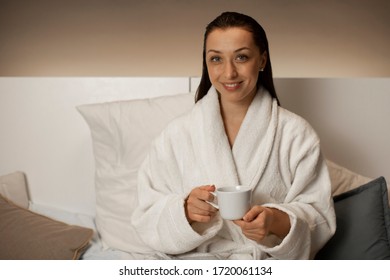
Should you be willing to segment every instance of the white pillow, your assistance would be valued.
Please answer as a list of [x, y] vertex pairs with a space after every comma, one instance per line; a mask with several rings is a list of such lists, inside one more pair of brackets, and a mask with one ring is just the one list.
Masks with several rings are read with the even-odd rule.
[[95, 163], [96, 211], [96, 226], [105, 246], [124, 251], [141, 253], [151, 251], [139, 238], [131, 224], [131, 216], [137, 200], [137, 175], [138, 169], [146, 154], [152, 141], [172, 119], [190, 110], [194, 103], [194, 94], [182, 94], [146, 99], [121, 101], [97, 104], [82, 105], [77, 108], [89, 126], [91, 132]]

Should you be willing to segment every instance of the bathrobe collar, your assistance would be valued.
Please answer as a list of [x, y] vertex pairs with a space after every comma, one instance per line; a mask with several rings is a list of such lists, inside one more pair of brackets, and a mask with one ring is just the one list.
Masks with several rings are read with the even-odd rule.
[[215, 184], [217, 188], [226, 185], [247, 185], [255, 187], [261, 178], [268, 161], [275, 135], [277, 124], [277, 113], [278, 107], [276, 101], [272, 99], [268, 91], [261, 87], [256, 94], [247, 112], [234, 143], [231, 149], [225, 130], [220, 110], [218, 94], [214, 87], [211, 87], [207, 95], [200, 100], [196, 105], [193, 112], [193, 117], [200, 121], [197, 126], [192, 132], [191, 138], [194, 144], [195, 151], [202, 163], [203, 171], [210, 181], [210, 184]]

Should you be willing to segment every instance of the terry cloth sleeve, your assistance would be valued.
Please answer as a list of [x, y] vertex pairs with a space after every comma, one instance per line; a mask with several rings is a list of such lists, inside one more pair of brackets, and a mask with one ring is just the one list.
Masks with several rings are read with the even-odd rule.
[[171, 125], [157, 138], [153, 144], [150, 152], [140, 168], [138, 178], [138, 205], [132, 216], [133, 224], [142, 240], [155, 250], [161, 252], [168, 254], [179, 254], [188, 252], [197, 247], [205, 241], [215, 236], [222, 226], [222, 221], [216, 220], [205, 230], [200, 234], [195, 231], [188, 222], [185, 215], [184, 202], [190, 191], [184, 186], [182, 186], [182, 173], [180, 169], [181, 163], [183, 159], [186, 155], [181, 152], [180, 145], [182, 145], [183, 137], [180, 137], [181, 131], [177, 126]]
[[[260, 245], [261, 249], [274, 258], [281, 259], [308, 259], [313, 258], [315, 254], [331, 237], [334, 233], [336, 227], [335, 216], [331, 194], [331, 184], [327, 167], [321, 153], [318, 137], [312, 128], [304, 120], [298, 119], [289, 123], [297, 124], [291, 126], [285, 127], [282, 133], [279, 147], [280, 162], [287, 166], [280, 168], [285, 170], [284, 175], [288, 191], [283, 203], [269, 203], [264, 206], [276, 208], [285, 212], [289, 215], [291, 227], [289, 233], [280, 243], [275, 246], [271, 247]], [[298, 120], [298, 124], [294, 122]]]

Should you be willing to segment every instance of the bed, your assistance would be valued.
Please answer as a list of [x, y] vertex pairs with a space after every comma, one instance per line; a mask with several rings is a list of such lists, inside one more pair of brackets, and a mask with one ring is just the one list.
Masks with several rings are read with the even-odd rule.
[[[0, 152], [0, 231], [4, 237], [0, 243], [1, 259], [143, 259], [143, 245], [135, 237], [129, 220], [137, 194], [135, 190], [137, 168], [145, 155], [151, 141], [169, 121], [191, 108], [199, 77], [152, 77], [106, 78], [88, 77], [80, 78], [64, 77], [52, 78], [0, 78], [0, 127], [1, 131]], [[390, 102], [390, 79], [385, 78], [357, 79], [289, 79], [277, 78], [275, 84], [282, 106], [305, 117], [318, 132], [330, 172], [338, 222], [336, 234], [315, 258], [322, 259], [390, 259], [390, 220], [387, 181], [390, 177], [390, 152], [388, 148], [390, 133], [387, 121], [390, 117], [388, 106]], [[155, 258], [165, 258], [156, 253]]]

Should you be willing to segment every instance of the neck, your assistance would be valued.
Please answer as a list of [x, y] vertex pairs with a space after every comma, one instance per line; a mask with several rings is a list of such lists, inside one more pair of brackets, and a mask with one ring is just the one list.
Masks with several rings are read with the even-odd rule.
[[230, 146], [233, 147], [234, 142], [243, 121], [248, 110], [249, 106], [251, 102], [225, 102], [220, 99], [220, 106], [221, 114], [225, 129], [229, 142]]
[[247, 99], [240, 102], [231, 102], [224, 100], [220, 97], [219, 96], [221, 114], [224, 121], [235, 120], [243, 120], [250, 105], [255, 95], [249, 100]]

